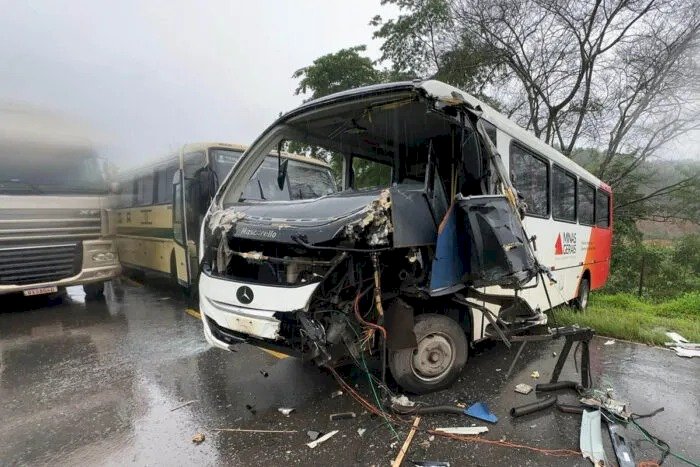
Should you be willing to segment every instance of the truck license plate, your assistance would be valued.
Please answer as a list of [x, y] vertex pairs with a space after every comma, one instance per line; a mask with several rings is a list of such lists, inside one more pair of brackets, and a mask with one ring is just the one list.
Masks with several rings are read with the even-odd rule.
[[46, 294], [55, 293], [59, 290], [57, 286], [52, 286], [50, 287], [43, 287], [25, 290], [23, 292], [24, 296], [28, 296], [41, 295]]

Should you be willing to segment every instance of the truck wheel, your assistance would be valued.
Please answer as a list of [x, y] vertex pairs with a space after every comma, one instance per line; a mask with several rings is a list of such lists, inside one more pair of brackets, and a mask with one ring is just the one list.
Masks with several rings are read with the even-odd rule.
[[420, 314], [415, 319], [414, 330], [418, 344], [415, 349], [404, 349], [391, 352], [389, 356], [389, 367], [394, 378], [401, 387], [408, 391], [418, 394], [428, 393], [449, 387], [458, 377], [467, 361], [468, 353], [467, 340], [463, 329], [456, 321], [443, 315], [433, 314]]
[[83, 287], [87, 300], [95, 300], [100, 299], [104, 297], [104, 282], [100, 282], [96, 283], [84, 284]]
[[588, 304], [590, 292], [590, 280], [585, 277], [581, 281], [579, 287], [578, 293], [576, 298], [572, 302], [572, 306], [577, 310], [582, 312], [586, 310]]

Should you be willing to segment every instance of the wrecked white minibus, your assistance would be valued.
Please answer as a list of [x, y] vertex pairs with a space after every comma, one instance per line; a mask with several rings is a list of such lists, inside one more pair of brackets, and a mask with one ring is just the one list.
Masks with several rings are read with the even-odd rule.
[[[402, 388], [419, 394], [447, 387], [456, 379], [466, 362], [470, 343], [484, 338], [509, 336], [546, 325], [545, 309], [566, 300], [561, 287], [555, 295], [551, 279], [544, 280], [543, 271], [520, 219], [523, 212], [541, 200], [518, 197], [494, 144], [496, 130], [514, 131], [484, 120], [483, 113], [498, 114], [464, 92], [437, 81], [397, 83], [359, 88], [309, 102], [281, 117], [258, 138], [220, 188], [203, 223], [200, 251], [200, 309], [206, 338], [212, 345], [229, 350], [243, 342], [300, 356], [327, 367], [358, 359], [362, 353], [378, 354]], [[244, 190], [269, 153], [292, 149], [325, 158], [340, 169], [341, 191], [330, 194], [315, 193], [285, 201], [246, 199]], [[548, 304], [523, 298], [534, 288], [545, 289]], [[278, 157], [277, 176], [281, 187], [289, 174], [284, 159]], [[530, 134], [511, 123], [521, 134]]]

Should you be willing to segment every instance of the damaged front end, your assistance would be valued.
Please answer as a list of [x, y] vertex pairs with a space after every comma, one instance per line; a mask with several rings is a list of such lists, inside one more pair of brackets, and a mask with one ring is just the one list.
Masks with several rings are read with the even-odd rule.
[[[438, 389], [452, 383], [465, 361], [467, 340], [475, 337], [474, 314], [484, 312], [483, 302], [495, 304], [501, 311], [492, 312], [498, 329], [513, 323], [527, 323], [540, 316], [515, 295], [493, 296], [477, 290], [493, 284], [512, 289], [523, 288], [538, 272], [521, 225], [514, 195], [495, 150], [478, 122], [478, 112], [458, 98], [440, 99], [416, 84], [402, 83], [393, 87], [365, 89], [314, 102], [280, 118], [251, 148], [217, 195], [203, 228], [201, 253], [200, 304], [208, 340], [223, 349], [244, 341], [305, 357], [321, 365], [335, 365], [345, 360], [358, 361], [361, 354], [379, 354], [402, 386], [417, 392]], [[325, 159], [342, 185], [336, 193], [319, 193], [307, 171], [288, 172], [281, 160], [283, 147]], [[263, 161], [276, 147], [279, 164], [271, 182], [266, 182]]]

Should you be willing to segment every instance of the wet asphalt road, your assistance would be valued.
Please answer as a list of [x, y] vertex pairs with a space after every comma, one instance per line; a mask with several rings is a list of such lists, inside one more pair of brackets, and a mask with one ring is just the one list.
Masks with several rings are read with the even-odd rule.
[[[55, 300], [0, 297], [0, 465], [292, 465], [389, 465], [409, 430], [397, 430], [402, 441], [392, 447], [393, 436], [380, 419], [368, 414], [348, 396], [329, 398], [338, 385], [329, 374], [293, 358], [280, 359], [253, 347], [243, 346], [234, 354], [207, 347], [199, 320], [185, 313], [186, 303], [175, 289], [148, 280], [148, 287], [125, 283], [121, 299], [109, 288], [106, 301], [86, 303], [80, 288], [71, 288], [65, 298]], [[636, 413], [646, 413], [663, 406], [666, 411], [640, 422], [682, 455], [700, 459], [700, 359], [683, 359], [666, 350], [616, 341], [612, 346], [597, 338], [591, 350], [594, 381], [598, 386], [612, 386], [620, 399], [628, 400]], [[541, 382], [549, 378], [562, 342], [528, 345], [508, 382], [504, 377], [515, 351], [500, 345], [481, 346], [471, 358], [461, 379], [452, 389], [413, 400], [443, 403], [485, 401], [500, 419], [483, 438], [553, 449], [578, 449], [580, 416], [549, 410], [514, 420], [508, 416], [509, 407], [536, 400], [534, 392], [526, 396], [512, 392], [517, 382], [537, 383], [529, 374], [538, 369]], [[448, 461], [455, 465], [591, 465], [579, 457], [550, 457], [531, 450], [438, 438], [431, 441], [426, 433], [416, 434], [406, 459]], [[638, 460], [657, 458], [658, 453], [634, 428], [626, 433]], [[465, 416], [424, 416], [420, 427], [468, 426], [475, 422]], [[337, 429], [341, 432], [314, 450], [305, 446], [309, 429], [326, 432]], [[292, 434], [218, 433], [216, 428], [299, 430]], [[329, 413], [354, 410], [359, 418], [330, 422]], [[361, 376], [347, 369], [344, 373], [366, 393]], [[576, 379], [574, 365], [570, 359], [561, 379]], [[206, 441], [196, 446], [190, 439], [197, 433], [205, 433]], [[288, 418], [277, 411], [278, 406], [296, 408]], [[563, 394], [560, 399], [573, 403], [573, 394]], [[605, 432], [608, 458], [614, 457]], [[179, 409], [171, 410], [188, 401], [196, 401]], [[358, 427], [368, 431], [360, 438]], [[666, 464], [679, 465], [672, 458]]]

